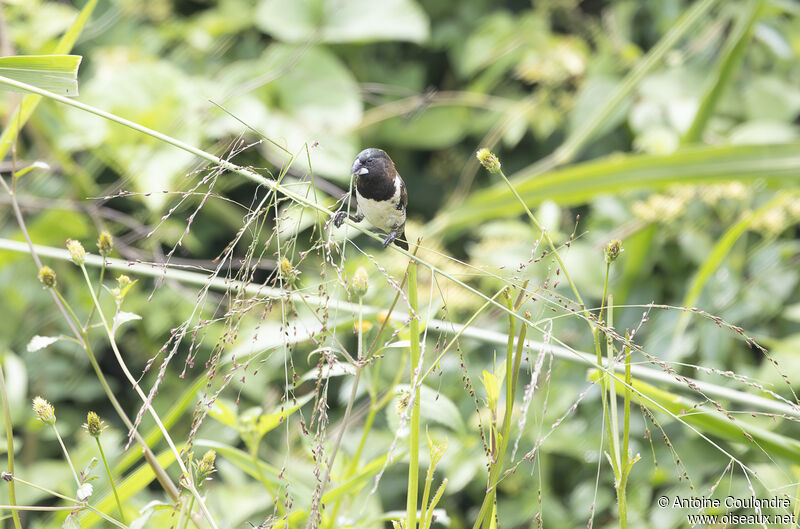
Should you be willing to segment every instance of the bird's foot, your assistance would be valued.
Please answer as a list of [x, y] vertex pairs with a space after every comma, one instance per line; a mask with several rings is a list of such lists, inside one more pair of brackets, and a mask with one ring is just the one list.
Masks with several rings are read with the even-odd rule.
[[384, 240], [382, 244], [384, 248], [385, 248], [394, 241], [397, 236], [397, 231], [393, 229], [387, 236]]
[[346, 211], [340, 210], [333, 215], [333, 222], [336, 228], [340, 228], [343, 223], [345, 218], [347, 215]]

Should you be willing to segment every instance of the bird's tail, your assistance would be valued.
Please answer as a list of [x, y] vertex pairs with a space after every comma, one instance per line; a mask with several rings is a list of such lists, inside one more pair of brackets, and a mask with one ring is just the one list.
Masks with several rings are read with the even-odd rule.
[[403, 249], [407, 251], [409, 250], [409, 246], [406, 237], [405, 231], [404, 230], [393, 240], [394, 244]]

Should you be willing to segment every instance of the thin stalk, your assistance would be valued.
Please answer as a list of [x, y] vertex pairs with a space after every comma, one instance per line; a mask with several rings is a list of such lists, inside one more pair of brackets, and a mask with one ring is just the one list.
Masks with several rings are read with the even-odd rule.
[[15, 475], [14, 480], [24, 485], [41, 491], [53, 496], [64, 500], [75, 505], [69, 506], [69, 510], [74, 510], [77, 506], [88, 510], [116, 526], [122, 529], [128, 529], [127, 525], [126, 525], [104, 513], [86, 502], [62, 494], [55, 491], [17, 477]]
[[[120, 352], [111, 329], [100, 306], [84, 264], [80, 264], [80, 267], [99, 315], [113, 351], [120, 366], [129, 382], [137, 393], [164, 437], [174, 455], [183, 475], [188, 477], [190, 474], [162, 421], [150, 403], [148, 398], [128, 369]], [[204, 515], [212, 528], [217, 529], [216, 524], [207, 507], [193, 484], [190, 480], [186, 480], [185, 486], [197, 500]]]
[[[509, 334], [510, 338], [507, 344], [506, 403], [503, 423], [500, 435], [500, 441], [498, 450], [490, 469], [488, 493], [484, 498], [480, 512], [472, 529], [478, 529], [483, 525], [489, 528], [494, 517], [494, 507], [496, 500], [496, 491], [503, 465], [505, 453], [507, 449], [511, 426], [511, 417], [513, 410], [513, 404], [518, 378], [517, 374], [521, 361], [522, 353], [525, 343], [527, 331], [527, 325], [522, 325], [517, 341], [516, 354], [513, 347], [514, 343], [513, 335], [514, 329], [514, 318], [509, 318]], [[511, 305], [511, 298], [507, 297], [507, 302]]]
[[[330, 475], [331, 470], [340, 446], [342, 438], [348, 423], [354, 402], [356, 400], [359, 382], [363, 370], [366, 364], [362, 363], [363, 345], [363, 306], [362, 297], [359, 295], [359, 304], [357, 350], [357, 358], [359, 362], [357, 365], [353, 384], [346, 408], [345, 413], [340, 426], [324, 472], [321, 481], [317, 501], [321, 500]], [[306, 525], [307, 529], [313, 522], [313, 517], [309, 515]], [[333, 512], [334, 519], [339, 506], [338, 501]]]
[[412, 314], [409, 326], [410, 336], [410, 384], [414, 392], [411, 414], [409, 441], [409, 472], [408, 477], [406, 529], [416, 529], [417, 521], [418, 487], [420, 411], [420, 387], [421, 383], [419, 379], [420, 347], [420, 337], [417, 286], [417, 268], [416, 261], [412, 258], [408, 268], [408, 295], [409, 303]]
[[100, 437], [95, 437], [96, 442], [102, 459], [106, 469], [109, 480], [118, 508], [120, 514], [120, 518], [123, 523], [127, 523], [124, 514], [122, 506], [114, 480], [101, 444], [99, 438]]
[[526, 213], [533, 224], [541, 233], [548, 245], [573, 292], [579, 305], [586, 311], [586, 308], [575, 284], [571, 278], [562, 260], [552, 239], [544, 226], [542, 226], [520, 195], [516, 189], [501, 169], [496, 172], [498, 173], [507, 185], [515, 197], [523, 206]]
[[[14, 465], [15, 461], [13, 435], [13, 428], [7, 391], [2, 364], [0, 364], [0, 393], [2, 394], [4, 419], [6, 430], [8, 471], [13, 477], [14, 473]], [[18, 512], [16, 508], [16, 492], [13, 478], [8, 484], [9, 490], [9, 502], [11, 505], [11, 513], [15, 529], [21, 529], [21, 523]]]
[[[103, 263], [101, 266], [100, 275], [97, 287], [96, 296], [99, 300], [104, 279], [106, 269], [105, 256], [103, 256]], [[88, 329], [95, 311], [95, 307], [96, 306], [92, 305], [86, 323], [84, 327]]]
[[[108, 385], [92, 353], [85, 328], [79, 330], [80, 325], [79, 321], [72, 310], [56, 289], [50, 289], [54, 301], [71, 331], [89, 355], [94, 369], [109, 399], [120, 417], [129, 429], [133, 429], [133, 425], [127, 416]], [[27, 249], [39, 270], [43, 266], [36, 250], [47, 248], [34, 245], [31, 239], [15, 195], [15, 189], [10, 188], [0, 176], [0, 183], [10, 196], [15, 217], [25, 240]], [[146, 459], [153, 469], [159, 481], [174, 501], [178, 498], [178, 491], [153, 453], [138, 433], [134, 430], [134, 435], [142, 447]], [[69, 258], [69, 252], [65, 250], [57, 255]], [[16, 183], [13, 175], [12, 175], [12, 184]], [[93, 256], [87, 256], [90, 261]]]
[[186, 516], [183, 519], [183, 523], [181, 527], [181, 529], [186, 529], [188, 522], [192, 517], [192, 512], [194, 505], [195, 498], [194, 497], [190, 497], [190, 499]]
[[433, 520], [433, 516], [435, 507], [438, 503], [442, 496], [448, 481], [445, 477], [440, 486], [434, 496], [430, 504], [430, 506], [423, 522], [422, 529], [428, 529], [431, 527]]
[[[607, 370], [609, 374], [605, 377], [609, 393], [609, 398], [608, 402], [610, 414], [609, 415], [611, 436], [609, 440], [613, 454], [613, 458], [617, 463], [619, 467], [618, 477], [624, 467], [620, 462], [619, 426], [617, 400], [616, 397], [616, 378], [610, 374], [613, 372], [616, 361], [612, 336], [606, 335]], [[609, 294], [607, 307], [608, 319], [608, 326], [613, 329], [613, 297]]]
[[[620, 525], [623, 529], [627, 527], [627, 481], [629, 473], [633, 463], [630, 459], [629, 441], [630, 427], [630, 407], [632, 378], [631, 371], [631, 361], [630, 348], [624, 347], [625, 365], [625, 381], [623, 415], [624, 414], [621, 466], [623, 470], [617, 490]], [[630, 335], [626, 332], [626, 339]]]
[[77, 476], [77, 474], [72, 463], [67, 450], [59, 433], [54, 423], [52, 427], [70, 468], [77, 485], [80, 486], [80, 482]]
[[[696, 379], [690, 378], [679, 381], [670, 375], [659, 370], [633, 364], [632, 371], [639, 379], [665, 385], [677, 389], [686, 389], [688, 382], [705, 394], [770, 413], [785, 414], [791, 417], [800, 418], [800, 406]], [[167, 278], [187, 284], [202, 285], [208, 284], [209, 288], [225, 292], [236, 291], [272, 296], [272, 290], [268, 287], [219, 278], [209, 280], [207, 275], [180, 270], [166, 269]], [[483, 328], [464, 329], [463, 325], [431, 318], [429, 327], [446, 334], [456, 334], [461, 333], [465, 336], [488, 343], [505, 344], [508, 337], [503, 333]], [[570, 348], [553, 336], [548, 346], [555, 358], [583, 365], [597, 366], [596, 355]], [[162, 277], [165, 271], [143, 263], [129, 263], [120, 259], [109, 258], [109, 268], [150, 277]], [[293, 291], [289, 295], [296, 300], [304, 300], [317, 305], [325, 304], [344, 310], [357, 311], [358, 304]], [[36, 252], [43, 256], [64, 261], [70, 261], [69, 253], [59, 248], [37, 245], [32, 245]], [[26, 243], [0, 238], [0, 249], [23, 253], [31, 253]], [[626, 308], [648, 308], [687, 312], [686, 307], [658, 304], [648, 305], [625, 305]], [[87, 253], [85, 264], [92, 266], [101, 266], [101, 258]], [[507, 308], [499, 304], [494, 297], [485, 296], [486, 302], [506, 312]], [[375, 314], [381, 311], [380, 307], [364, 306], [365, 313]], [[527, 346], [534, 349], [543, 346], [541, 342], [529, 341]], [[519, 317], [519, 319], [538, 329], [538, 322]], [[620, 373], [624, 372], [624, 365], [620, 364], [614, 368]], [[409, 314], [401, 313], [398, 318], [407, 318]], [[426, 373], [431, 374], [431, 368]]]

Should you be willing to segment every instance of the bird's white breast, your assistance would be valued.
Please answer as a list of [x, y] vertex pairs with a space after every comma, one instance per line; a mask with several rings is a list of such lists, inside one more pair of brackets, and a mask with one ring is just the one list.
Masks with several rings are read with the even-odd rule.
[[406, 216], [405, 208], [398, 209], [398, 205], [400, 201], [402, 181], [397, 177], [395, 180], [395, 192], [391, 199], [382, 201], [365, 198], [356, 190], [357, 205], [360, 210], [368, 221], [374, 226], [388, 232], [405, 224]]

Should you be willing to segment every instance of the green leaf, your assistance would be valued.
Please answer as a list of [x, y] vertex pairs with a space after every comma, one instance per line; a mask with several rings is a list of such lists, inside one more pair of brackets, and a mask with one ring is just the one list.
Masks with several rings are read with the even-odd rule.
[[[78, 90], [77, 73], [82, 57], [75, 55], [42, 55], [38, 56], [20, 56], [0, 57], [0, 76], [5, 77], [38, 87], [65, 96], [78, 96]], [[0, 83], [0, 90], [27, 93], [17, 88]]]
[[[725, 258], [742, 235], [748, 230], [751, 225], [773, 209], [779, 207], [785, 202], [790, 199], [791, 195], [781, 194], [776, 197], [756, 210], [747, 213], [742, 218], [726, 231], [714, 246], [692, 280], [682, 304], [683, 307], [690, 308], [694, 306], [706, 284], [714, 272], [718, 269]], [[684, 310], [680, 316], [673, 336], [672, 345], [673, 351], [688, 323], [688, 320], [692, 313]]]
[[374, 133], [379, 142], [411, 148], [430, 150], [442, 149], [454, 145], [463, 139], [469, 130], [470, 120], [473, 114], [470, 109], [463, 107], [435, 107], [426, 109], [419, 114], [392, 118], [381, 123]]
[[319, 0], [262, 0], [256, 9], [255, 20], [257, 27], [282, 41], [304, 43], [314, 39], [324, 42], [360, 42], [398, 40], [402, 41], [421, 42], [429, 37], [429, 24], [425, 13], [417, 3], [411, 0], [342, 0], [335, 2], [326, 2]]
[[[537, 176], [535, 172], [523, 171], [511, 180], [526, 204], [532, 206], [551, 199], [561, 205], [582, 204], [601, 194], [617, 194], [630, 191], [655, 190], [678, 184], [719, 183], [733, 181], [751, 182], [759, 180], [769, 184], [786, 185], [800, 180], [800, 142], [787, 144], [688, 148], [669, 155], [615, 155], [599, 160], [578, 164]], [[490, 219], [516, 216], [523, 212], [522, 206], [511, 193], [505, 183], [501, 182], [489, 188], [473, 193], [462, 205], [444, 212], [434, 222], [434, 231], [451, 237], [468, 228]]]
[[[35, 95], [25, 96], [21, 105], [7, 121], [8, 125], [0, 136], [0, 159], [4, 158], [18, 134], [20, 129], [28, 120], [41, 99], [41, 96]], [[96, 5], [98, 0], [89, 0], [81, 11], [73, 24], [61, 39], [53, 52], [57, 55], [67, 54], [71, 50], [93, 11]]]
[[36, 335], [31, 339], [27, 345], [27, 352], [34, 352], [42, 349], [60, 340], [60, 337], [54, 337], [42, 336]]
[[715, 107], [723, 92], [727, 87], [741, 62], [757, 21], [764, 5], [765, 0], [750, 0], [749, 4], [743, 12], [730, 34], [723, 51], [721, 59], [717, 62], [695, 117], [689, 129], [682, 140], [685, 144], [699, 141], [707, 123], [711, 116]]

